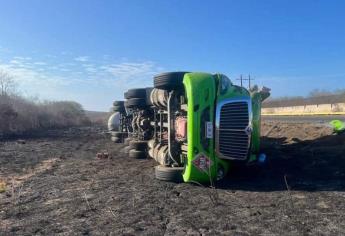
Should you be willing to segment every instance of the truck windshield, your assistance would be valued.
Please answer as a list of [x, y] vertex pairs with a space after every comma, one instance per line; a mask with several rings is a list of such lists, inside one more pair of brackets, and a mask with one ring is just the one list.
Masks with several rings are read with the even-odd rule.
[[224, 94], [227, 90], [231, 84], [231, 83], [230, 79], [226, 76], [224, 75], [220, 75], [220, 88], [221, 94]]

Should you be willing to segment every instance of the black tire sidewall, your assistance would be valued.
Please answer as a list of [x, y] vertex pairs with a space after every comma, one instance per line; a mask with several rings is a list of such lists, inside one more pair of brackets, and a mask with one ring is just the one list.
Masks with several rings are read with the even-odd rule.
[[183, 178], [182, 176], [184, 169], [185, 168], [181, 167], [176, 168], [170, 167], [156, 166], [155, 169], [155, 178], [159, 180], [170, 182], [180, 183], [183, 182]]
[[154, 77], [154, 87], [159, 89], [168, 90], [179, 90], [183, 88], [183, 79], [185, 74], [189, 72], [169, 72], [167, 73], [163, 73], [158, 75]]
[[141, 151], [145, 151], [147, 148], [147, 141], [139, 141], [133, 140], [129, 142], [129, 146], [133, 149]]
[[125, 94], [125, 98], [127, 99], [138, 98], [142, 98], [146, 99], [146, 89], [144, 88], [138, 88], [136, 89], [132, 89], [128, 90]]
[[113, 110], [114, 112], [118, 112], [122, 113], [125, 112], [125, 107], [124, 106], [120, 106], [116, 105], [118, 106], [113, 106]]
[[112, 137], [116, 137], [121, 138], [125, 135], [124, 134], [123, 132], [112, 131], [111, 134]]
[[115, 143], [120, 143], [121, 142], [121, 138], [113, 136], [111, 137], [111, 141], [113, 141]]
[[127, 107], [132, 108], [145, 108], [147, 106], [146, 99], [144, 98], [132, 98], [127, 100]]
[[124, 101], [114, 101], [113, 104], [114, 108], [115, 106], [119, 106], [122, 107], [120, 106], [124, 107]]
[[146, 152], [142, 151], [138, 151], [138, 150], [131, 149], [129, 152], [129, 156], [130, 158], [139, 159], [144, 159], [148, 156], [146, 156]]

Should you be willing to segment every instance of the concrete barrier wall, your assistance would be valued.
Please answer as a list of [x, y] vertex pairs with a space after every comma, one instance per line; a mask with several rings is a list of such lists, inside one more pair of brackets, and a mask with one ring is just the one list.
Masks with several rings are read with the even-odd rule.
[[314, 115], [341, 114], [345, 114], [345, 103], [336, 103], [332, 104], [322, 104], [316, 105], [294, 106], [286, 107], [266, 108], [262, 108], [262, 115]]

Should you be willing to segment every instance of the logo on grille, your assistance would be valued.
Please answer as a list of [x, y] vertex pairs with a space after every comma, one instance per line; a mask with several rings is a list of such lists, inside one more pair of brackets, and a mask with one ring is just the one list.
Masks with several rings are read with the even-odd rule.
[[251, 134], [253, 130], [251, 126], [250, 125], [245, 128], [245, 132], [248, 136], [249, 135]]

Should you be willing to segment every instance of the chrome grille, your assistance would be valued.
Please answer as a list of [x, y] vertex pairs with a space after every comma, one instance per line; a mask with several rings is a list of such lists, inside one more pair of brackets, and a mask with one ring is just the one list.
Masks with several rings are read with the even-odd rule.
[[217, 110], [217, 135], [216, 139], [217, 143], [217, 150], [219, 157], [227, 159], [234, 159], [243, 160], [247, 158], [251, 134], [250, 123], [251, 125], [250, 118], [251, 110], [250, 101], [246, 100], [230, 100], [218, 105]]

